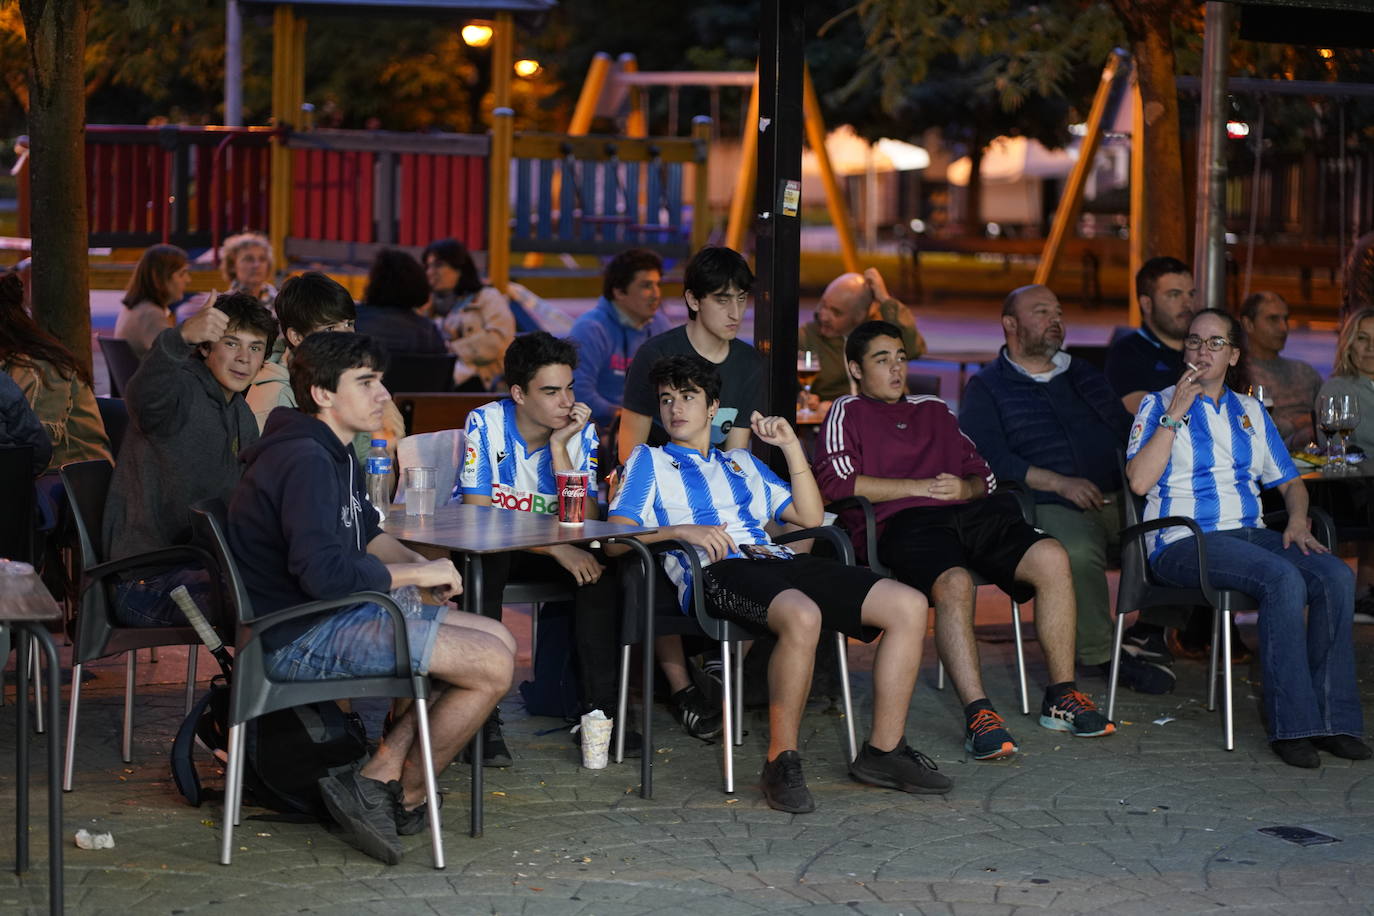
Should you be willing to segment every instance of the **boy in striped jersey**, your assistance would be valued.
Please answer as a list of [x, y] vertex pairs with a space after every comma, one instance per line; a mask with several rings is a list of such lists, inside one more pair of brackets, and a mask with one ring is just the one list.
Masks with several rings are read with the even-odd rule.
[[821, 497], [799, 441], [785, 419], [753, 413], [749, 421], [754, 437], [783, 451], [789, 468], [790, 487], [745, 448], [723, 452], [710, 446], [712, 421], [719, 406], [720, 378], [714, 366], [699, 357], [675, 356], [658, 361], [649, 377], [658, 395], [660, 420], [671, 441], [661, 447], [637, 446], [630, 456], [621, 486], [609, 510], [610, 520], [659, 528], [641, 540], [677, 539], [693, 546], [704, 565], [701, 583], [691, 582], [686, 558], [669, 553], [663, 562], [685, 612], [693, 587], [703, 587], [709, 612], [752, 629], [772, 631], [779, 639], [769, 663], [770, 743], [760, 783], [767, 803], [778, 811], [809, 812], [815, 807], [801, 770], [797, 739], [820, 631], [831, 628], [867, 642], [884, 635], [874, 661], [874, 719], [869, 739], [848, 769], [857, 781], [914, 793], [944, 793], [953, 786], [929, 758], [907, 745], [904, 730], [926, 625], [926, 600], [918, 591], [870, 572], [774, 544], [763, 526], [771, 520], [809, 527], [822, 523]]
[[[1116, 728], [1074, 683], [1076, 606], [1067, 554], [1056, 540], [1025, 522], [1012, 496], [993, 496], [996, 479], [945, 403], [936, 397], [904, 395], [907, 359], [897, 326], [876, 320], [858, 326], [845, 343], [849, 370], [860, 393], [835, 400], [817, 445], [815, 468], [821, 491], [831, 502], [857, 495], [873, 501], [878, 527], [878, 558], [901, 580], [929, 595], [939, 611], [936, 623], [936, 645], [963, 704], [966, 718], [966, 749], [976, 760], [1009, 757], [1019, 749], [983, 689], [973, 628], [976, 589], [969, 571], [978, 572], [1021, 602], [1035, 598], [1037, 634], [1044, 648], [1050, 680], [1041, 707], [1040, 725], [1085, 737], [1111, 734]], [[862, 519], [849, 519], [858, 549], [865, 548]]]
[[[455, 493], [466, 504], [496, 506], [510, 511], [557, 514], [556, 470], [587, 470], [593, 483], [596, 478], [598, 439], [587, 404], [575, 401], [573, 380], [578, 358], [574, 345], [540, 330], [514, 339], [504, 355], [504, 376], [512, 397], [487, 404], [470, 413], [466, 426], [464, 458]], [[483, 616], [500, 620], [502, 593], [509, 578], [575, 583], [574, 638], [583, 708], [609, 710], [615, 709], [619, 612], [615, 580], [594, 551], [565, 544], [489, 556], [484, 561]], [[508, 766], [512, 762], [500, 728], [499, 710], [495, 711], [484, 729], [484, 766]], [[637, 733], [626, 733], [626, 754], [638, 757], [641, 740]], [[596, 518], [597, 502], [592, 497], [586, 501], [587, 517]]]

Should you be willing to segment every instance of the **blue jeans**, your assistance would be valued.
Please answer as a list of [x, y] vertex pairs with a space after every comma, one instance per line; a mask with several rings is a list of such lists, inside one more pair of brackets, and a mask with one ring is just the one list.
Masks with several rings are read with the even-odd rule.
[[123, 581], [117, 584], [114, 591], [114, 617], [121, 625], [137, 627], [189, 626], [186, 617], [170, 596], [170, 592], [179, 585], [184, 585], [203, 613], [213, 621], [215, 616], [210, 603], [212, 586], [209, 573], [203, 568], [195, 567], [170, 570], [157, 575]]
[[[1241, 591], [1259, 600], [1258, 622], [1264, 708], [1270, 741], [1341, 734], [1359, 737], [1362, 732], [1362, 710], [1356, 687], [1352, 627], [1354, 577], [1346, 563], [1329, 554], [1304, 554], [1295, 547], [1283, 548], [1281, 532], [1266, 529], [1246, 528], [1205, 533], [1209, 577], [1213, 586]], [[1165, 546], [1151, 564], [1161, 582], [1180, 587], [1196, 587], [1199, 581], [1194, 538], [1188, 537]]]
[[[267, 675], [273, 680], [290, 681], [326, 680], [353, 677], [380, 677], [394, 674], [396, 666], [392, 620], [376, 603], [367, 603], [329, 613], [298, 638], [270, 653], [266, 660]], [[414, 586], [392, 591], [404, 615], [411, 654], [411, 672], [418, 674], [428, 674], [432, 653], [449, 606], [423, 605]]]

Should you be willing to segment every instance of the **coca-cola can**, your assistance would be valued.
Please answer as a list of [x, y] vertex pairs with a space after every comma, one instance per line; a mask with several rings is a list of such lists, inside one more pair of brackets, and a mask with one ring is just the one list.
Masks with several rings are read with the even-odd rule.
[[561, 525], [582, 525], [586, 517], [586, 503], [590, 472], [579, 470], [560, 470], [555, 472], [558, 495], [558, 519]]

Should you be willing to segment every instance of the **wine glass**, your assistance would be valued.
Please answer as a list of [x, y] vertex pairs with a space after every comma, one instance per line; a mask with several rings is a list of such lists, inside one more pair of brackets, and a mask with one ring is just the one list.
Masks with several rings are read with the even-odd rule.
[[811, 414], [811, 388], [820, 371], [820, 364], [818, 356], [814, 351], [806, 350], [798, 353], [796, 370], [799, 382], [802, 387], [801, 408], [798, 413]]
[[1317, 412], [1317, 420], [1320, 428], [1327, 438], [1327, 470], [1334, 474], [1344, 473], [1348, 468], [1346, 453], [1347, 438], [1357, 425], [1359, 417], [1358, 400], [1354, 395], [1346, 394], [1328, 395], [1322, 399]]

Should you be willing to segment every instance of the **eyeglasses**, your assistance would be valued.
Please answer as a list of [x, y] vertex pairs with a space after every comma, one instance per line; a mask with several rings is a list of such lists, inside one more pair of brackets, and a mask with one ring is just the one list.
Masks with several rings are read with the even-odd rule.
[[1229, 339], [1219, 335], [1204, 339], [1196, 335], [1190, 335], [1183, 340], [1184, 348], [1188, 350], [1200, 350], [1205, 346], [1210, 351], [1215, 352], [1232, 345]]

